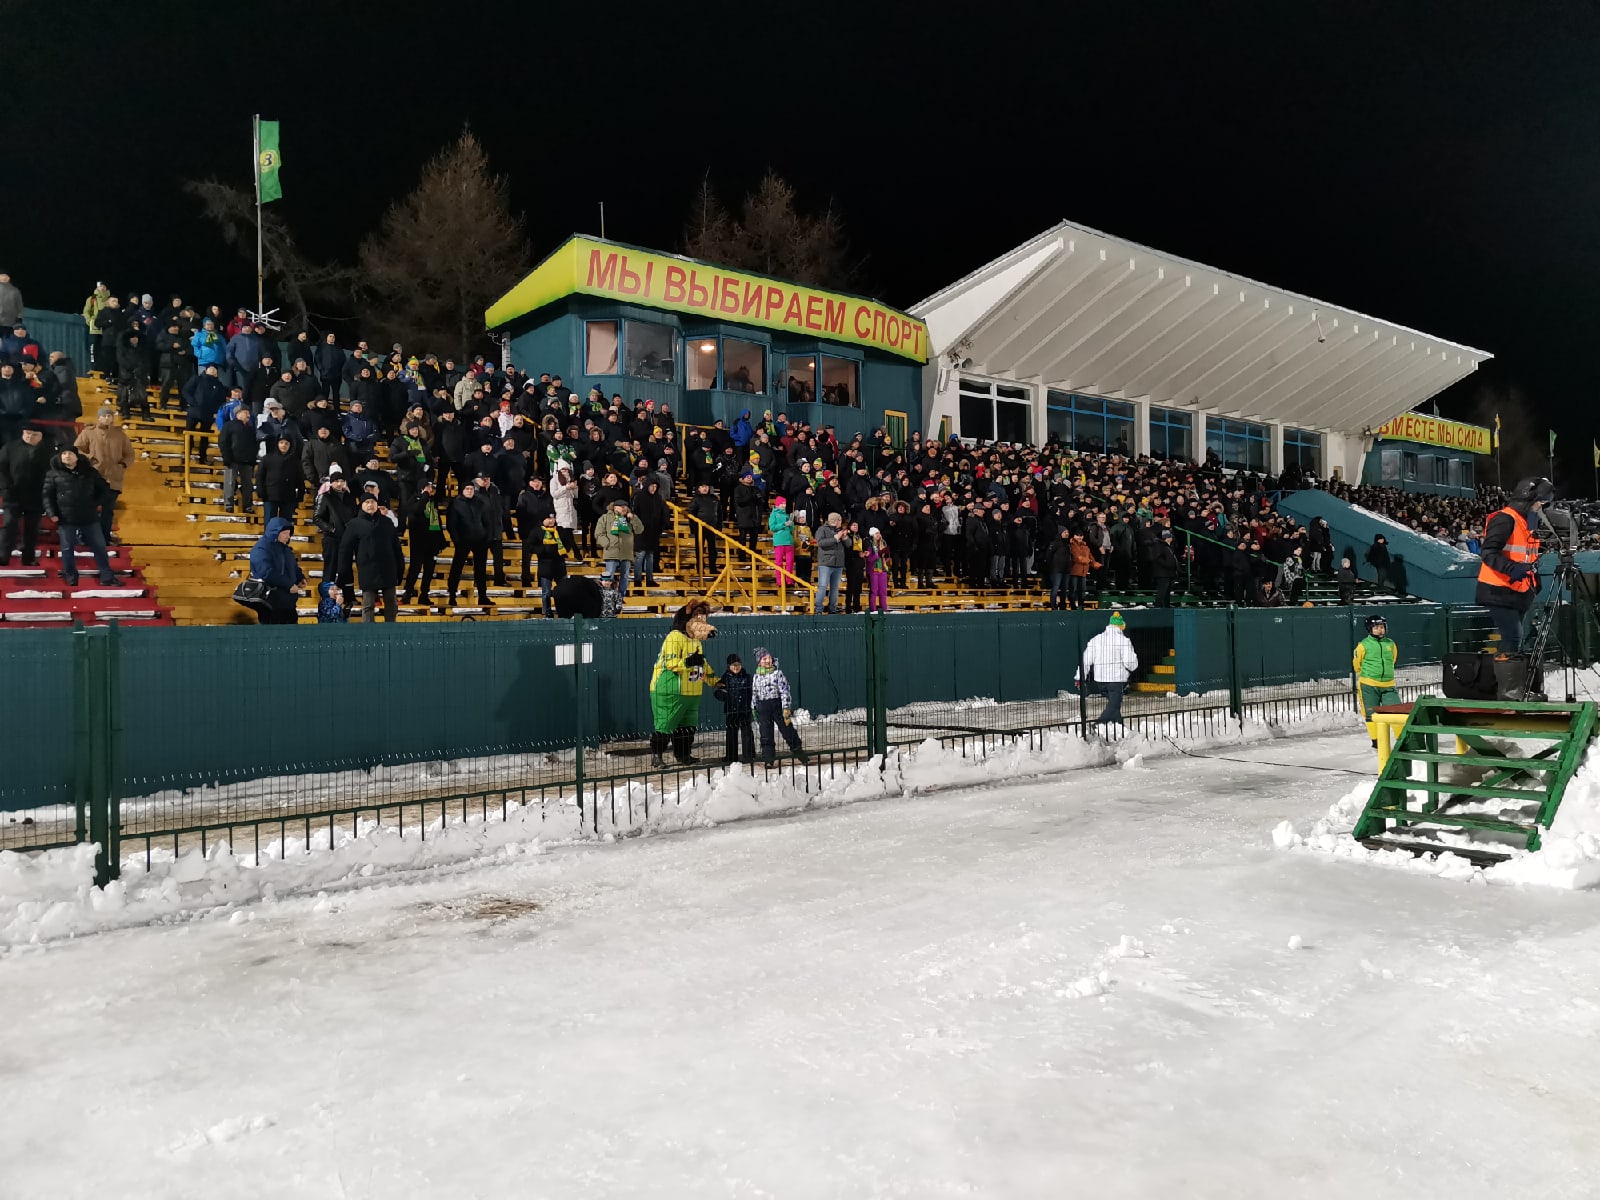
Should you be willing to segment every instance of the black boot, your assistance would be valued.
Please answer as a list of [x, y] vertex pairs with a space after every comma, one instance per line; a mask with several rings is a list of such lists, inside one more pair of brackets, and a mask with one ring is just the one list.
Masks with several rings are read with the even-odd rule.
[[678, 729], [671, 734], [671, 740], [674, 756], [678, 763], [684, 765], [695, 764], [698, 760], [690, 754], [696, 730], [690, 729]]
[[650, 737], [651, 764], [654, 769], [665, 770], [668, 765], [665, 759], [664, 755], [672, 735], [653, 731]]

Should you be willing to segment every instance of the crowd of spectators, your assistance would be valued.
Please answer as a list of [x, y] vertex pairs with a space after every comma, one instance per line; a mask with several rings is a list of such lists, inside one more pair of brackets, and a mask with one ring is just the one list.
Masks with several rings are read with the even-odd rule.
[[[232, 314], [141, 294], [121, 300], [101, 284], [83, 306], [96, 368], [117, 385], [123, 413], [181, 410], [197, 461], [210, 463], [213, 444], [224, 472], [223, 508], [291, 522], [309, 516], [321, 543], [325, 580], [349, 589], [359, 568], [366, 618], [380, 599], [392, 619], [395, 601], [432, 603], [437, 558], [454, 545], [443, 600], [454, 605], [468, 568], [479, 605], [490, 606], [489, 585], [509, 587], [505, 543], [522, 542], [521, 585], [539, 584], [545, 613], [554, 613], [568, 566], [591, 559], [604, 566], [606, 608], [618, 607], [634, 582], [652, 583], [672, 500], [694, 517], [771, 556], [784, 578], [816, 581], [818, 610], [850, 612], [887, 605], [894, 592], [956, 582], [970, 589], [1034, 590], [1052, 608], [1079, 608], [1098, 595], [1170, 603], [1173, 592], [1243, 604], [1278, 605], [1299, 600], [1308, 574], [1352, 582], [1373, 561], [1338, 560], [1325, 522], [1303, 527], [1274, 505], [1278, 487], [1319, 486], [1295, 471], [1281, 481], [1201, 463], [1075, 451], [1052, 440], [1041, 446], [926, 440], [916, 431], [898, 448], [883, 429], [850, 438], [770, 410], [706, 428], [682, 428], [665, 402], [568, 389], [559, 375], [526, 373], [477, 356], [467, 361], [305, 331], [283, 334], [239, 307]], [[1497, 498], [1463, 500], [1334, 482], [1324, 485], [1336, 496], [1468, 549]], [[35, 405], [61, 404], [74, 364], [56, 369], [1, 311], [12, 332], [0, 342], [0, 416], [10, 420], [9, 379], [25, 372]], [[400, 538], [379, 548], [362, 516], [368, 497]], [[720, 564], [717, 538], [697, 538], [697, 569], [713, 575]]]

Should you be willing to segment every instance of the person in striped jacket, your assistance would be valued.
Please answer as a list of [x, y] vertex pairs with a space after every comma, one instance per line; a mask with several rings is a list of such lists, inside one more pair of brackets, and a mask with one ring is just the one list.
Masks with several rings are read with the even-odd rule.
[[791, 721], [791, 695], [787, 679], [771, 652], [766, 647], [756, 647], [754, 651], [757, 667], [752, 684], [752, 692], [759, 729], [761, 755], [765, 765], [772, 766], [775, 760], [774, 726], [780, 732], [791, 751], [804, 763], [807, 757], [798, 734]]

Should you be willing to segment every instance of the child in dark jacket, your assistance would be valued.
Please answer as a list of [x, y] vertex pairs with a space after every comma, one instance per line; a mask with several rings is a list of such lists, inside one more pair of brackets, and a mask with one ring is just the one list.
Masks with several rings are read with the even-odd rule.
[[767, 767], [775, 762], [775, 731], [780, 733], [795, 756], [805, 763], [807, 757], [798, 734], [792, 723], [791, 694], [786, 677], [772, 654], [765, 647], [756, 647], [754, 651], [758, 665], [752, 684], [756, 710], [759, 718], [762, 758]]
[[727, 656], [727, 670], [713, 692], [714, 697], [723, 702], [725, 713], [725, 761], [730, 764], [736, 761], [752, 763], [755, 757], [752, 721], [752, 678], [743, 669], [739, 654], [733, 653]]
[[322, 582], [318, 588], [320, 598], [317, 610], [317, 623], [347, 623], [348, 613], [344, 605], [343, 589], [333, 582]]
[[1353, 603], [1358, 577], [1353, 569], [1353, 565], [1349, 556], [1341, 559], [1341, 566], [1338, 572], [1338, 585], [1339, 603], [1348, 605]]

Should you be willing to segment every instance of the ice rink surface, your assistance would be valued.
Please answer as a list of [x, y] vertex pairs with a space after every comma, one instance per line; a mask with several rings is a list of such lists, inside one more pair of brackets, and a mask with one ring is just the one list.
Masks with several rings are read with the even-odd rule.
[[1365, 737], [1337, 735], [1151, 761], [1147, 769], [1091, 770], [462, 868], [252, 907], [245, 915], [91, 936], [1, 958], [0, 1199], [139, 1197], [449, 1198], [682, 1197], [1355, 1197], [1593, 1197], [1600, 1188], [1600, 895], [1470, 885], [1271, 848], [1272, 826], [1314, 818], [1373, 766]]

